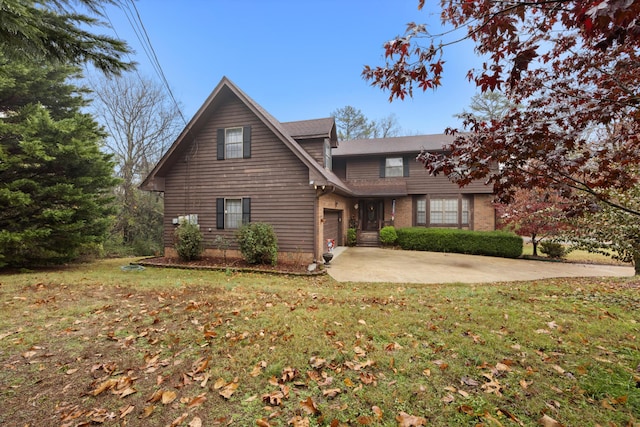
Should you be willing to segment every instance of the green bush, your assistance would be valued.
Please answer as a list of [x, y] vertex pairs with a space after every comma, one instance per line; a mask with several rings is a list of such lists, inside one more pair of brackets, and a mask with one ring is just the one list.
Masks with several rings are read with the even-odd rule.
[[403, 228], [397, 230], [397, 243], [402, 249], [413, 250], [470, 254], [502, 257], [509, 258], [516, 258], [522, 255], [523, 242], [521, 237], [509, 232], [499, 231], [476, 231], [440, 228]]
[[398, 237], [394, 226], [386, 226], [381, 229], [379, 234], [380, 240], [383, 246], [390, 246], [396, 243]]
[[237, 239], [240, 251], [246, 261], [250, 264], [267, 264], [276, 265], [278, 252], [277, 237], [273, 228], [270, 224], [256, 222], [244, 225], [237, 231]]
[[357, 233], [355, 228], [348, 228], [347, 233], [347, 246], [354, 247], [357, 243]]
[[199, 258], [204, 249], [203, 242], [203, 237], [198, 225], [187, 222], [185, 222], [178, 226], [175, 232], [175, 242], [174, 246], [179, 256], [182, 260], [189, 261]]
[[560, 243], [547, 241], [543, 241], [540, 245], [540, 251], [545, 254], [550, 258], [557, 259], [562, 259], [566, 254], [566, 250], [564, 246]]

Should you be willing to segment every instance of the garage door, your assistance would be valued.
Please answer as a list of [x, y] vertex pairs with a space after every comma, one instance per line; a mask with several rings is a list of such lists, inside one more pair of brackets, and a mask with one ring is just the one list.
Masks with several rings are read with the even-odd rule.
[[342, 245], [340, 229], [342, 211], [328, 210], [324, 210], [324, 216], [325, 221], [324, 224], [324, 238], [323, 242], [325, 251], [327, 249], [326, 245], [329, 238], [335, 240], [336, 246]]

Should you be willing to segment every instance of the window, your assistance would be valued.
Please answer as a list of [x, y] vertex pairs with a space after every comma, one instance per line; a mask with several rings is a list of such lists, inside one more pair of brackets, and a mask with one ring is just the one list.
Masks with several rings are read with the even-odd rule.
[[391, 158], [386, 158], [385, 163], [385, 177], [402, 177], [404, 174], [404, 163], [402, 157], [395, 157]]
[[464, 225], [469, 224], [469, 200], [465, 198], [432, 198], [430, 201], [430, 224], [441, 225]]
[[221, 128], [217, 130], [217, 160], [244, 158], [246, 159], [251, 157], [251, 127], [248, 126], [241, 127]]
[[426, 199], [418, 199], [416, 205], [416, 221], [417, 225], [425, 225], [426, 223]]
[[218, 198], [216, 202], [216, 229], [235, 229], [239, 228], [244, 224], [251, 222], [251, 198]]
[[234, 158], [243, 158], [243, 128], [230, 128], [225, 130], [225, 158], [229, 159]]
[[227, 199], [225, 205], [225, 228], [230, 229], [235, 229], [240, 227], [242, 223], [242, 204], [241, 199]]
[[330, 171], [332, 170], [332, 161], [331, 148], [331, 144], [329, 139], [325, 139], [324, 144], [324, 168]]

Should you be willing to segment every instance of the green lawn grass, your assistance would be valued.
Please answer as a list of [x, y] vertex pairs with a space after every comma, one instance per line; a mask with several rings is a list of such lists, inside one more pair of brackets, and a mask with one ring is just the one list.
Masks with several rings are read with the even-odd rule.
[[549, 280], [492, 284], [408, 285], [365, 283], [337, 283], [327, 276], [301, 277], [148, 268], [138, 272], [119, 269], [131, 260], [109, 260], [57, 270], [0, 275], [0, 426], [125, 425], [349, 426], [354, 425], [397, 426], [531, 426], [546, 416], [568, 426], [638, 425], [640, 418], [640, 286], [633, 278]]
[[[572, 250], [565, 256], [564, 260], [571, 262], [583, 263], [606, 264], [614, 264], [612, 265], [624, 264], [619, 261], [612, 258], [612, 257], [601, 254], [592, 253], [582, 250]], [[532, 256], [533, 252], [533, 246], [530, 242], [523, 245], [523, 256]], [[538, 255], [543, 257], [547, 256], [540, 252], [540, 246], [538, 246]]]

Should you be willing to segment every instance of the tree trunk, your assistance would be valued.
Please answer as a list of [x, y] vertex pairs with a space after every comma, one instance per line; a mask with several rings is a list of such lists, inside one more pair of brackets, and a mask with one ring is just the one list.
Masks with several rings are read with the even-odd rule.
[[635, 275], [638, 276], [640, 275], [640, 252], [635, 252], [633, 257], [634, 263], [634, 265]]
[[531, 237], [531, 241], [533, 246], [533, 256], [538, 256], [537, 247], [539, 242], [540, 241], [536, 239], [536, 235], [534, 233]]

